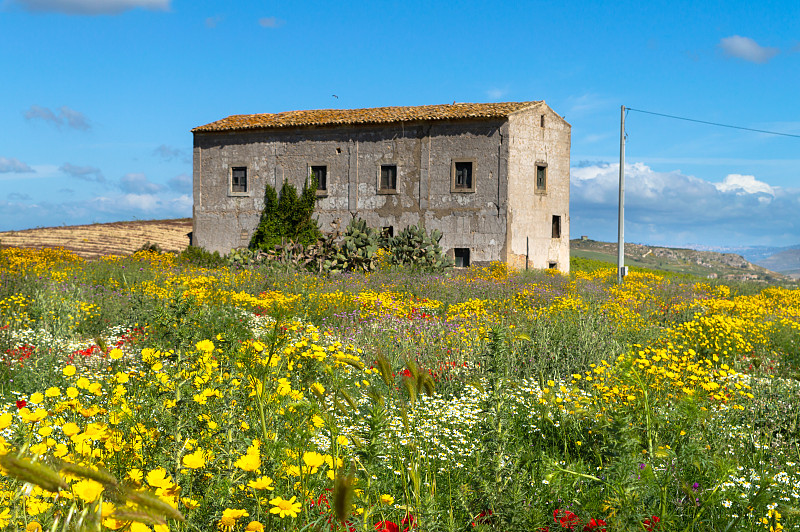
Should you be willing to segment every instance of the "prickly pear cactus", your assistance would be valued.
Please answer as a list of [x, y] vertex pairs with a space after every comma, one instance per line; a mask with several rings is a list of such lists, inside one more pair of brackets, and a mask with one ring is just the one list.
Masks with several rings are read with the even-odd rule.
[[453, 266], [452, 261], [443, 254], [439, 243], [443, 234], [437, 230], [433, 230], [429, 236], [421, 226], [408, 226], [396, 236], [389, 240], [390, 259], [392, 264], [408, 266], [415, 270], [430, 272], [438, 272]]

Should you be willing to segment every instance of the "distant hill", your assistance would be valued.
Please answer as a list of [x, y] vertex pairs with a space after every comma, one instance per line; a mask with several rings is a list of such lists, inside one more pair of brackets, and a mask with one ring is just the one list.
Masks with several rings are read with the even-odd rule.
[[[790, 281], [789, 277], [750, 262], [738, 254], [678, 248], [671, 248], [633, 244], [625, 244], [625, 265], [686, 274], [715, 279], [774, 282]], [[570, 251], [572, 256], [589, 258], [613, 263], [617, 263], [617, 244], [590, 240], [575, 239], [570, 241]]]
[[796, 279], [800, 279], [800, 248], [792, 248], [779, 252], [759, 261], [759, 265], [763, 266], [773, 271], [779, 272]]
[[93, 258], [106, 255], [127, 255], [147, 244], [157, 244], [163, 251], [181, 251], [189, 245], [192, 228], [192, 218], [181, 219], [119, 222], [87, 225], [40, 228], [17, 231], [0, 232], [0, 247], [44, 248], [63, 247], [85, 258]]

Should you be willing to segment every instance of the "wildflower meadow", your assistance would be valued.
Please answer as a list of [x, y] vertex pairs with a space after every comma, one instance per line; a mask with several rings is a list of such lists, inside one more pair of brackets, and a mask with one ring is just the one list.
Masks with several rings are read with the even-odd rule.
[[719, 283], [636, 270], [618, 285], [613, 266], [574, 259], [570, 276], [546, 271], [509, 272], [502, 264], [427, 274], [385, 264], [373, 273], [321, 276], [277, 265], [234, 267], [222, 262], [198, 260], [202, 253], [142, 253], [87, 261], [62, 250], [0, 250], [0, 528], [30, 531], [431, 531], [758, 531], [799, 530], [800, 460], [800, 292], [775, 286]]

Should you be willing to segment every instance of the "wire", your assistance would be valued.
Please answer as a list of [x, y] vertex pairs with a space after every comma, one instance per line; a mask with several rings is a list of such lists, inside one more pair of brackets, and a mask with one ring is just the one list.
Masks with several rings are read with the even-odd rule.
[[681, 120], [729, 128], [749, 131], [775, 135], [791, 137], [796, 138], [800, 138], [800, 135], [778, 132], [757, 129], [731, 125], [683, 117], [660, 113], [642, 110], [625, 107], [626, 111], [633, 111]]

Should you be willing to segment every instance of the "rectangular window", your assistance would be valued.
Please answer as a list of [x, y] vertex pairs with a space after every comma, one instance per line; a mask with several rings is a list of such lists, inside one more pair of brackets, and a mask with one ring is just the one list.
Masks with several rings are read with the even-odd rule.
[[315, 165], [310, 167], [310, 173], [311, 177], [316, 184], [316, 191], [327, 191], [327, 166], [321, 165]]
[[246, 193], [247, 191], [247, 167], [231, 167], [231, 192]]
[[547, 184], [547, 165], [542, 163], [536, 163], [536, 192], [545, 192]]
[[553, 215], [552, 220], [552, 238], [556, 239], [557, 238], [561, 238], [561, 215]]
[[451, 192], [475, 192], [476, 182], [476, 173], [477, 164], [475, 159], [462, 159], [458, 160], [454, 159], [451, 162]]
[[456, 166], [455, 185], [456, 188], [472, 188], [472, 162], [458, 162], [454, 165]]
[[557, 269], [558, 266], [557, 262], [548, 262], [548, 268], [551, 269]]
[[545, 115], [541, 115], [540, 118], [540, 127], [544, 128], [545, 126]]
[[454, 253], [455, 267], [461, 267], [465, 268], [470, 266], [470, 248], [454, 248]]
[[380, 170], [380, 191], [396, 191], [397, 185], [397, 165], [381, 165]]

